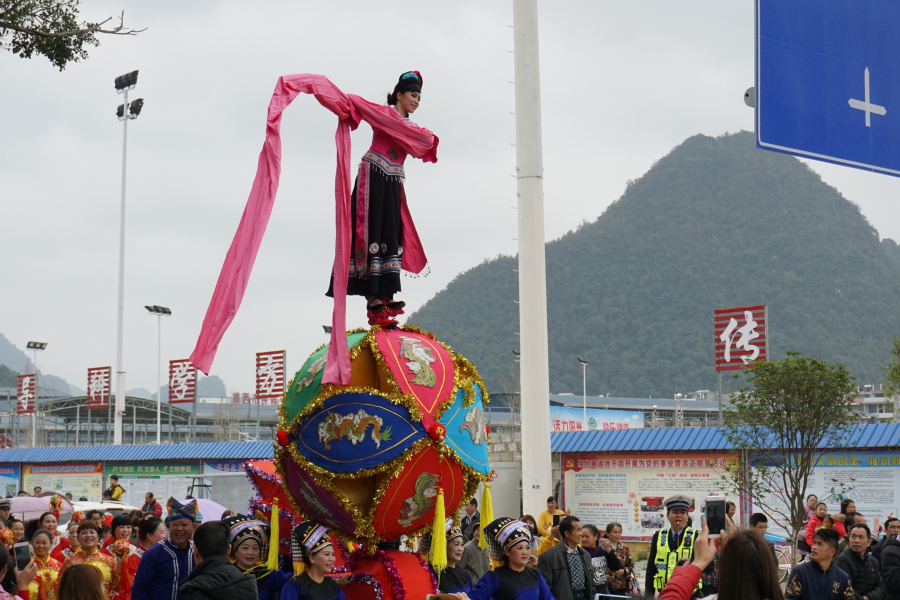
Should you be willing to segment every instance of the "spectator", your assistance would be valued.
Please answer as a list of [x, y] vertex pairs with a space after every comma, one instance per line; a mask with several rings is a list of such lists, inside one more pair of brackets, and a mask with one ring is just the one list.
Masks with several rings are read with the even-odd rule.
[[582, 525], [576, 516], [566, 516], [559, 523], [559, 534], [562, 542], [543, 553], [538, 559], [538, 568], [550, 589], [555, 600], [594, 600], [593, 567], [589, 553], [578, 545], [582, 539]]
[[882, 600], [884, 596], [884, 586], [878, 561], [868, 551], [871, 544], [870, 531], [867, 525], [863, 523], [855, 523], [850, 529], [847, 538], [849, 546], [835, 561], [835, 565], [848, 574], [856, 598], [863, 598], [869, 600]]
[[774, 542], [771, 541], [765, 538], [768, 528], [768, 520], [765, 514], [761, 513], [753, 513], [749, 520], [749, 525], [751, 529], [755, 529], [757, 531], [763, 536], [764, 540], [769, 547], [776, 566], [778, 565], [778, 557], [775, 548]]
[[87, 565], [73, 565], [67, 569], [65, 573], [60, 576], [59, 581], [56, 600], [105, 600], [106, 596], [103, 589], [103, 579], [99, 570]]
[[739, 524], [735, 518], [736, 512], [736, 504], [730, 501], [726, 501], [726, 514], [730, 520], [731, 519], [732, 523]]
[[807, 525], [806, 532], [806, 540], [807, 544], [811, 549], [813, 542], [813, 536], [816, 530], [822, 526], [823, 519], [828, 515], [827, 506], [824, 502], [819, 502], [816, 506], [815, 513]]
[[92, 521], [98, 529], [102, 529], [103, 524], [103, 520], [102, 515], [99, 510], [91, 510], [86, 513], [86, 520]]
[[538, 533], [540, 536], [547, 537], [551, 534], [550, 530], [553, 526], [553, 515], [564, 515], [563, 511], [559, 510], [557, 502], [555, 497], [551, 496], [547, 498], [547, 508], [539, 513], [537, 524]]
[[486, 573], [469, 596], [473, 600], [555, 600], [540, 570], [529, 567], [528, 562], [532, 559], [531, 540], [531, 533], [527, 525], [520, 521], [504, 517], [495, 520], [487, 525], [483, 531], [488, 543], [492, 561], [502, 565]]
[[17, 543], [23, 541], [25, 536], [25, 524], [21, 521], [14, 518], [10, 518], [7, 523], [7, 528], [12, 532], [13, 536], [13, 543]]
[[60, 572], [60, 578], [70, 566], [81, 564], [88, 565], [99, 570], [103, 577], [103, 587], [107, 598], [114, 597], [119, 593], [120, 570], [116, 560], [109, 554], [100, 551], [100, 532], [93, 522], [85, 521], [79, 525], [77, 531], [79, 550], [68, 557], [61, 567]]
[[138, 549], [142, 555], [145, 552], [161, 541], [166, 538], [166, 529], [161, 520], [155, 517], [148, 517], [143, 519], [139, 527], [138, 534]]
[[594, 571], [593, 580], [594, 594], [600, 594], [600, 600], [606, 600], [609, 593], [608, 582], [609, 572], [624, 573], [622, 565], [612, 549], [608, 539], [600, 537], [600, 533], [596, 526], [590, 524], [582, 526], [581, 545], [591, 558], [591, 563]]
[[479, 547], [479, 541], [481, 537], [481, 527], [479, 521], [472, 522], [473, 538], [464, 545], [462, 558], [456, 568], [463, 568], [471, 574], [473, 586], [477, 585], [478, 581], [490, 570], [490, 559], [487, 548], [483, 548]]
[[804, 524], [808, 523], [815, 514], [816, 505], [818, 504], [818, 497], [814, 494], [809, 494], [806, 500], [805, 512], [806, 516], [804, 520]]
[[849, 538], [850, 530], [857, 524], [865, 524], [865, 517], [859, 513], [855, 512], [851, 512], [844, 515], [844, 524], [846, 532], [839, 544], [837, 557], [844, 553], [849, 546]]
[[897, 534], [888, 536], [884, 543], [880, 558], [881, 572], [884, 584], [885, 592], [884, 600], [900, 600], [900, 538]]
[[69, 502], [72, 502], [73, 500], [73, 494], [70, 492], [66, 492], [64, 495]]
[[0, 519], [5, 523], [10, 519], [11, 501], [8, 499], [2, 499], [0, 502]]
[[196, 501], [187, 502], [183, 505], [174, 498], [170, 498], [167, 503], [168, 513], [166, 521], [169, 532], [169, 537], [148, 549], [143, 555], [139, 564], [132, 589], [132, 600], [170, 600], [177, 599], [178, 588], [195, 566], [192, 539], [194, 532], [194, 523], [197, 518], [198, 508]]
[[662, 590], [671, 577], [678, 562], [684, 559], [692, 560], [695, 543], [699, 532], [687, 526], [688, 514], [691, 502], [690, 498], [680, 494], [667, 498], [664, 503], [670, 527], [654, 533], [651, 543], [645, 578], [645, 596], [652, 598], [658, 590]]
[[890, 517], [885, 522], [885, 534], [879, 542], [873, 547], [872, 554], [876, 559], [880, 560], [881, 555], [885, 542], [890, 536], [900, 534], [900, 519], [894, 517]]
[[62, 564], [50, 556], [52, 541], [52, 535], [46, 529], [40, 529], [32, 536], [32, 545], [34, 549], [34, 561], [38, 566], [37, 577], [28, 587], [31, 600], [47, 600], [53, 596], [53, 590]]
[[335, 559], [335, 552], [327, 530], [311, 521], [306, 521], [293, 528], [291, 534], [294, 569], [301, 574], [287, 582], [282, 591], [281, 600], [315, 599], [324, 600], [347, 600], [343, 592], [335, 581], [327, 575], [332, 572]]
[[80, 496], [79, 498], [79, 502], [87, 502], [88, 500], [89, 499], [85, 496]]
[[147, 492], [144, 499], [145, 501], [141, 509], [144, 514], [153, 513], [157, 518], [161, 518], [162, 514], [162, 508], [158, 501], [155, 498], [153, 492]]
[[790, 600], [853, 600], [855, 596], [847, 573], [832, 563], [837, 551], [839, 537], [837, 531], [830, 529], [818, 529], [813, 536], [813, 542], [809, 556], [811, 561], [798, 564], [791, 573], [785, 591], [785, 599]]
[[224, 521], [225, 519], [236, 516], [236, 512], [230, 509], [226, 509], [222, 514], [220, 520]]
[[201, 525], [194, 532], [193, 552], [196, 564], [179, 589], [179, 600], [258, 600], [255, 576], [245, 574], [232, 564], [228, 556], [230, 547], [230, 529], [220, 521], [212, 521]]
[[[760, 534], [752, 528], [731, 533], [721, 549], [719, 589], [717, 597], [720, 600], [785, 600], [779, 582], [778, 572], [769, 558], [769, 550]], [[708, 531], [704, 522], [702, 531], [697, 538], [695, 554], [692, 564], [676, 568], [664, 590], [660, 593], [659, 600], [687, 600], [692, 598], [700, 579], [702, 570], [706, 568], [717, 554], [716, 547], [716, 539], [708, 539]]]
[[537, 526], [537, 522], [535, 518], [529, 514], [526, 514], [521, 516], [519, 520], [525, 523], [529, 528], [531, 532], [532, 536], [532, 542], [531, 544], [532, 548], [539, 544], [542, 537], [538, 533]]
[[631, 556], [629, 547], [621, 541], [622, 527], [618, 522], [610, 522], [606, 528], [606, 532], [611, 548], [621, 565], [621, 569], [617, 570], [608, 569], [608, 586], [611, 595], [629, 595], [630, 581], [633, 576], [633, 562]]
[[835, 527], [838, 531], [841, 538], [845, 537], [847, 532], [846, 522], [846, 515], [856, 512], [855, 502], [850, 499], [843, 499], [840, 504], [840, 512], [833, 515]]
[[[4, 565], [0, 570], [0, 578], [4, 583], [3, 589], [0, 593], [0, 600], [10, 600], [14, 598], [17, 600], [23, 600], [20, 596], [16, 595], [18, 589], [27, 590], [37, 575], [37, 564], [32, 560], [23, 571], [15, 570], [15, 562], [4, 547], [0, 544], [0, 565]], [[7, 582], [10, 578], [10, 568], [14, 571], [12, 578], [13, 583], [9, 587], [13, 590], [7, 589]]]
[[114, 474], [109, 477], [110, 485], [104, 493], [107, 496], [112, 500], [120, 502], [125, 491], [123, 487], [119, 483], [119, 477]]
[[52, 550], [51, 555], [54, 559], [62, 563], [73, 553], [79, 548], [77, 533], [79, 522], [75, 522], [71, 520], [68, 526], [67, 548], [63, 548], [62, 544], [58, 545]]
[[36, 486], [33, 488], [33, 492], [32, 496], [36, 497], [40, 495], [43, 491], [41, 487], [40, 486]]
[[473, 496], [466, 504], [464, 508], [465, 513], [460, 520], [460, 526], [466, 542], [473, 538], [472, 525], [475, 521], [480, 522], [480, 514], [477, 508], [477, 501]]

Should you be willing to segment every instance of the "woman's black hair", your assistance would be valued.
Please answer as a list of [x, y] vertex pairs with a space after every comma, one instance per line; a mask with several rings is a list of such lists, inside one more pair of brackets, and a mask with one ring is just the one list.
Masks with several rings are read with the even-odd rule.
[[115, 517], [114, 517], [110, 525], [112, 532], [115, 532], [116, 528], [123, 526], [133, 527], [133, 523], [130, 515], [125, 513], [121, 513]]
[[422, 76], [416, 71], [402, 73], [392, 93], [388, 94], [387, 99], [387, 104], [395, 106], [397, 102], [397, 97], [399, 93], [414, 92], [421, 93], [423, 81]]
[[841, 500], [840, 507], [840, 513], [846, 515], [847, 513], [847, 508], [850, 503], [856, 504], [853, 500], [848, 498], [845, 498]]
[[42, 535], [46, 535], [52, 543], [53, 537], [52, 533], [48, 530], [44, 529], [37, 529], [32, 536], [32, 542], [37, 536]]
[[752, 529], [744, 529], [737, 532], [725, 542], [719, 552], [719, 597], [731, 600], [759, 600], [763, 599], [778, 600], [784, 599], [779, 582], [778, 570], [768, 545], [761, 533]]
[[615, 527], [619, 527], [621, 531], [623, 529], [621, 524], [617, 522], [614, 521], [607, 524], [606, 529], [606, 533], [609, 534], [613, 531]]
[[162, 522], [158, 517], [149, 517], [141, 521], [138, 530], [138, 537], [141, 542], [147, 539], [147, 537], [154, 533]]
[[590, 530], [594, 537], [595, 537], [599, 539], [601, 537], [599, 529], [594, 525], [592, 524], [586, 524], [582, 527], [583, 531], [585, 529]]

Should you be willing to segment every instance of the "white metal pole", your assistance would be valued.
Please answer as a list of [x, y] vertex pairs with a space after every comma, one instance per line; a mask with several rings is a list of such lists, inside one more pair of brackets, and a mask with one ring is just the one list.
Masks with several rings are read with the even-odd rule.
[[583, 418], [583, 422], [586, 430], [588, 426], [586, 415], [586, 369], [587, 363], [582, 363], [583, 371], [583, 407], [584, 411]]
[[127, 127], [129, 111], [128, 90], [124, 89], [123, 118], [123, 150], [121, 188], [120, 229], [118, 284], [117, 352], [116, 359], [117, 383], [114, 416], [114, 445], [122, 445], [122, 418], [125, 408], [125, 374], [123, 362], [124, 328], [124, 286], [125, 264], [125, 234], [126, 212], [126, 176], [127, 154]]
[[522, 439], [529, 442], [522, 445], [522, 476], [524, 513], [541, 512], [548, 496], [553, 494], [550, 444], [549, 375], [545, 251], [543, 200], [543, 171], [537, 0], [513, 0], [517, 179], [519, 260], [519, 303], [520, 323]]
[[38, 447], [37, 434], [37, 422], [38, 402], [40, 391], [38, 376], [38, 369], [36, 360], [37, 354], [36, 348], [33, 352], [33, 361], [35, 376], [35, 390], [34, 407], [31, 415], [32, 427], [32, 447]]
[[156, 440], [158, 445], [161, 445], [161, 402], [162, 404], [161, 391], [161, 319], [162, 315], [158, 313], [158, 357], [157, 398], [158, 402], [157, 411], [157, 429]]

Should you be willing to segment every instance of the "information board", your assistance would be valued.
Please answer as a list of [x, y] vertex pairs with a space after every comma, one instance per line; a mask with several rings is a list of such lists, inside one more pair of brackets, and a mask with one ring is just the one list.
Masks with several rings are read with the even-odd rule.
[[[840, 492], [839, 481], [852, 488], [844, 494], [855, 502], [857, 511], [864, 515], [874, 534], [889, 516], [900, 516], [900, 452], [830, 452], [820, 457], [809, 480], [805, 496], [816, 494], [828, 507], [829, 513], [839, 512], [841, 502], [831, 494], [831, 489]], [[757, 506], [754, 510], [769, 514], [769, 534], [786, 535], [783, 518]], [[769, 496], [766, 504], [777, 503], [777, 497]]]
[[[690, 454], [669, 453], [664, 455], [606, 455], [583, 453], [562, 453], [564, 484], [564, 508], [580, 518], [582, 524], [591, 523], [602, 529], [610, 522], [619, 522], [623, 528], [623, 539], [631, 541], [649, 541], [654, 533], [668, 525], [663, 499], [675, 494], [684, 494], [693, 500], [689, 514], [697, 527], [709, 493], [723, 493], [720, 481], [726, 464], [732, 457], [728, 455]], [[727, 499], [739, 505], [737, 497], [725, 495]]]
[[16, 495], [19, 489], [20, 469], [18, 464], [4, 464], [0, 466], [0, 494], [4, 497], [12, 497]]
[[119, 483], [125, 490], [122, 501], [133, 506], [142, 507], [146, 492], [152, 492], [159, 503], [164, 504], [169, 497], [173, 496], [179, 499], [185, 498], [195, 476], [200, 476], [199, 464], [166, 465], [157, 465], [142, 463], [107, 463], [106, 478], [110, 475], [115, 474], [119, 476]]
[[102, 463], [77, 463], [79, 464], [24, 465], [22, 488], [30, 494], [34, 487], [41, 487], [44, 492], [51, 491], [63, 494], [71, 492], [76, 501], [81, 497], [85, 497], [90, 501], [102, 501], [103, 481]]
[[587, 409], [586, 412], [583, 408], [558, 406], [550, 406], [550, 420], [551, 432], [570, 431], [587, 431], [633, 429], [643, 428], [644, 422], [643, 412], [637, 411], [631, 411], [611, 409]]

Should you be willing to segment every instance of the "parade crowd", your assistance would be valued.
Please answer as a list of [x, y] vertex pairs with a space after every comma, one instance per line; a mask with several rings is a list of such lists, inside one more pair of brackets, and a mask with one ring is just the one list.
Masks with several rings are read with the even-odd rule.
[[[680, 494], [664, 500], [668, 525], [653, 535], [643, 581], [638, 580], [631, 551], [623, 541], [621, 523], [590, 524], [560, 510], [554, 497], [547, 498], [547, 507], [538, 516], [500, 517], [483, 526], [476, 499], [469, 499], [459, 517], [446, 519], [446, 565], [429, 565], [438, 587], [437, 600], [586, 600], [641, 597], [680, 600], [715, 597], [724, 600], [900, 600], [900, 519], [890, 516], [877, 537], [851, 499], [842, 500], [840, 512], [832, 515], [814, 495], [807, 497], [807, 518], [801, 547], [806, 558], [791, 571], [784, 590], [779, 581], [779, 563], [774, 543], [765, 538], [769, 521], [763, 513], [753, 513], [744, 527], [736, 525], [734, 504], [727, 503], [726, 529], [711, 537], [704, 518], [696, 528], [689, 517], [690, 499]], [[161, 521], [162, 505], [148, 492], [142, 510], [114, 516], [97, 511], [73, 512], [66, 535], [58, 534], [58, 510], [24, 522], [10, 515], [10, 499], [0, 500], [0, 600], [346, 600], [342, 588], [350, 579], [349, 573], [333, 574], [337, 551], [327, 529], [309, 520], [291, 530], [291, 559], [269, 552], [269, 523], [230, 511], [205, 521], [196, 501], [166, 500], [167, 518]], [[429, 533], [420, 540], [406, 540], [406, 549], [430, 557], [431, 542]], [[119, 500], [123, 491], [114, 475], [105, 496]], [[27, 565], [21, 561], [21, 549], [27, 546]]]

